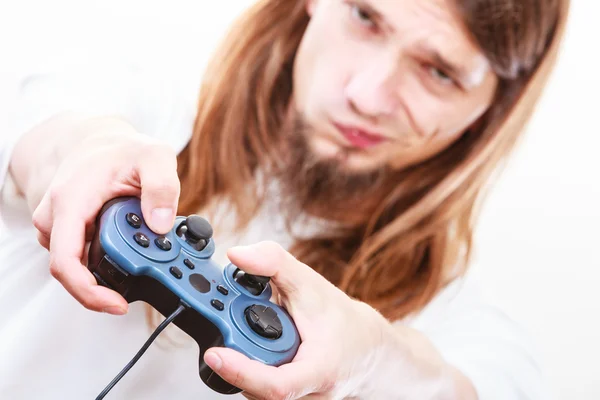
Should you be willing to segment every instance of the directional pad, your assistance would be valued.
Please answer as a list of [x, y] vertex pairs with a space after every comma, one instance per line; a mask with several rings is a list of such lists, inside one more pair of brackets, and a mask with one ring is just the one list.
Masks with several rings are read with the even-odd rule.
[[245, 313], [246, 319], [252, 330], [261, 336], [270, 339], [276, 339], [280, 337], [283, 329], [282, 324], [275, 311], [270, 307], [262, 305], [256, 305], [256, 304], [246, 308]]

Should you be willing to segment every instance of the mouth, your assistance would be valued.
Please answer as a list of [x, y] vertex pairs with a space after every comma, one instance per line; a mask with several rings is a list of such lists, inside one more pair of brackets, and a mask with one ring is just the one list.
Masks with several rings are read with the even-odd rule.
[[365, 149], [378, 145], [389, 140], [389, 139], [377, 133], [365, 130], [355, 126], [350, 126], [334, 123], [333, 125], [337, 128], [339, 133], [343, 136], [350, 145], [356, 148]]

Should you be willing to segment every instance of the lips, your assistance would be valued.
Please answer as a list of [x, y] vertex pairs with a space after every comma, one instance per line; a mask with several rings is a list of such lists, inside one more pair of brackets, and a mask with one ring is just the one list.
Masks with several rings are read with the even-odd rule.
[[384, 142], [388, 140], [387, 138], [381, 135], [353, 126], [351, 126], [334, 123], [335, 126], [343, 137], [348, 141], [351, 145], [360, 149], [366, 149], [375, 146]]
[[353, 146], [362, 149], [364, 149], [372, 147], [382, 143], [388, 140], [387, 138], [381, 135], [371, 132], [365, 130], [357, 127], [341, 125], [342, 124], [334, 124], [342, 136]]

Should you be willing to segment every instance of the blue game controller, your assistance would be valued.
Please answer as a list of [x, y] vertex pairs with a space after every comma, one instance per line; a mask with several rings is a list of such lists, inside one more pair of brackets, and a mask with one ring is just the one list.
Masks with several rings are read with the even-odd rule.
[[164, 235], [157, 235], [144, 223], [139, 199], [134, 197], [122, 197], [107, 202], [99, 213], [97, 230], [90, 247], [88, 266], [98, 283], [119, 292], [129, 303], [140, 300], [148, 303], [163, 315], [168, 316], [182, 303], [189, 307], [172, 321], [196, 341], [200, 349], [199, 364], [199, 374], [203, 382], [215, 391], [224, 394], [239, 393], [240, 389], [228, 383], [210, 369], [203, 360], [204, 351], [213, 346], [224, 346], [240, 352], [250, 358], [272, 366], [277, 366], [290, 362], [297, 352], [300, 342], [299, 334], [289, 314], [281, 307], [269, 301], [272, 293], [269, 283], [269, 278], [248, 274], [231, 264], [223, 268], [210, 259], [216, 247], [212, 237], [213, 229], [206, 220], [196, 215], [186, 217], [178, 216], [171, 231]]

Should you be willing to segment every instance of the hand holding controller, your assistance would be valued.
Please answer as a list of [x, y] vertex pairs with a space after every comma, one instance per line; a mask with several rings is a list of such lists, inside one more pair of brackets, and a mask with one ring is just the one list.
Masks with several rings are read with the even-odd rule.
[[129, 303], [140, 300], [148, 303], [165, 316], [170, 316], [182, 302], [188, 307], [173, 319], [173, 323], [193, 338], [200, 347], [199, 372], [202, 381], [212, 389], [222, 394], [233, 394], [241, 390], [222, 379], [203, 362], [204, 353], [209, 347], [222, 346], [231, 348], [268, 365], [277, 366], [290, 362], [295, 355], [300, 344], [299, 334], [289, 314], [282, 308], [270, 302], [271, 292], [268, 278], [247, 274], [230, 263], [224, 269], [211, 260], [215, 247], [210, 224], [200, 216], [177, 217], [173, 229], [165, 235], [158, 235], [151, 231], [143, 221], [139, 198], [125, 197], [112, 200], [103, 207], [98, 218], [98, 229], [90, 247], [88, 267], [99, 283], [120, 293]]

